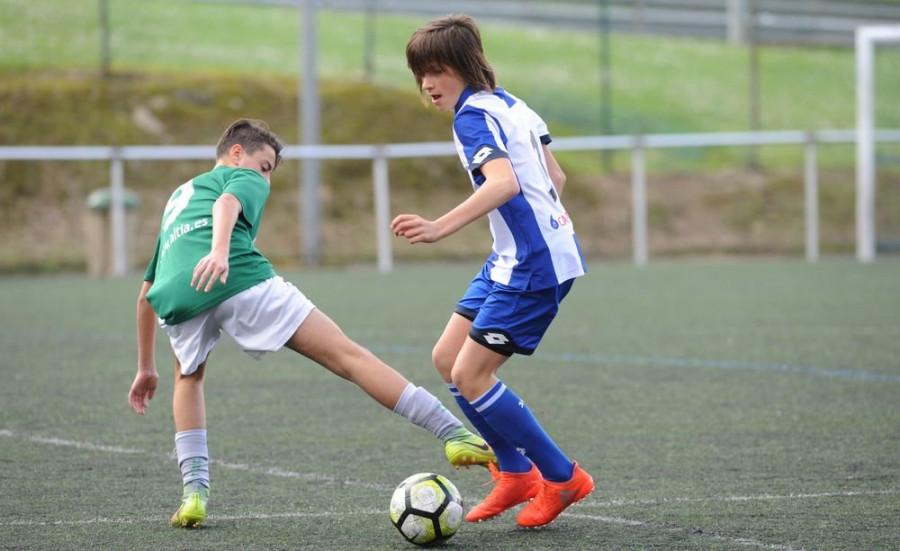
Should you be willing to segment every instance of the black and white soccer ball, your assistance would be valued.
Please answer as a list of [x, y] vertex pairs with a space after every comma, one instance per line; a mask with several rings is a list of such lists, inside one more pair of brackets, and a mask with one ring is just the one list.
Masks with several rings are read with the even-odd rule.
[[442, 475], [431, 473], [418, 473], [407, 478], [394, 490], [390, 505], [390, 519], [399, 532], [410, 542], [420, 545], [434, 544], [452, 537], [457, 531], [463, 519], [463, 504], [459, 491], [452, 482]]

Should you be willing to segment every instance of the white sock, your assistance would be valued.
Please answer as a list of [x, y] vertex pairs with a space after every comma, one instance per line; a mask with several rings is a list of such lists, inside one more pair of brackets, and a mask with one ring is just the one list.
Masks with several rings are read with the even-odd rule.
[[197, 429], [178, 432], [175, 437], [175, 441], [177, 460], [182, 473], [183, 485], [196, 481], [209, 488], [210, 484], [209, 467], [209, 456], [207, 444], [207, 429]]
[[444, 441], [449, 434], [455, 429], [464, 427], [461, 421], [448, 411], [438, 399], [425, 389], [409, 383], [404, 390], [393, 411], [409, 420], [410, 422], [431, 432], [438, 438]]

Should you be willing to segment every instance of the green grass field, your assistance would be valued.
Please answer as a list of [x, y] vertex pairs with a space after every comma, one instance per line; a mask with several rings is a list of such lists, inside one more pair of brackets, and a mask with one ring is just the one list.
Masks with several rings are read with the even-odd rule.
[[[527, 402], [565, 451], [596, 476], [599, 489], [544, 530], [516, 529], [512, 513], [487, 523], [463, 526], [446, 549], [671, 549], [882, 550], [900, 548], [900, 295], [897, 284], [900, 264], [890, 258], [868, 266], [838, 261], [817, 264], [770, 261], [657, 263], [642, 269], [623, 264], [597, 265], [575, 287], [535, 357], [513, 359], [500, 374]], [[74, 277], [0, 278], [0, 549], [217, 549], [412, 549], [391, 526], [386, 513], [393, 486], [410, 474], [430, 470], [450, 476], [470, 506], [488, 493], [486, 471], [452, 471], [434, 438], [379, 407], [355, 387], [286, 350], [256, 363], [224, 338], [212, 355], [207, 388], [214, 491], [207, 525], [197, 531], [174, 530], [167, 523], [180, 495], [179, 473], [172, 457], [171, 360], [163, 335], [157, 335], [162, 384], [146, 418], [131, 414], [125, 399], [136, 367], [133, 323], [138, 277], [100, 281]], [[351, 335], [417, 382], [452, 404], [430, 364], [430, 350], [475, 265], [402, 267], [389, 276], [362, 269], [284, 273]]]
[[[248, 78], [296, 74], [299, 67], [299, 18], [296, 8], [167, 0], [152, 2], [109, 0], [111, 65], [114, 72], [170, 72], [246, 74]], [[644, 133], [737, 131], [749, 129], [748, 49], [733, 47], [719, 41], [616, 35], [611, 38], [610, 69], [612, 133]], [[487, 20], [482, 23], [486, 53], [496, 69], [501, 83], [537, 108], [561, 132], [583, 135], [600, 133], [600, 40], [594, 32], [538, 28]], [[851, 128], [854, 123], [854, 54], [850, 48], [762, 47], [759, 58], [761, 129], [816, 129]], [[10, 70], [99, 70], [101, 49], [97, 0], [5, 0], [0, 10], [0, 66]], [[359, 14], [323, 9], [318, 18], [318, 64], [323, 78], [334, 81], [358, 80], [365, 76], [365, 17]], [[374, 23], [373, 79], [380, 84], [412, 90], [414, 84], [405, 64], [404, 49], [409, 36], [427, 17], [379, 16]], [[900, 51], [880, 47], [877, 59], [877, 121], [884, 129], [900, 127], [900, 116], [894, 107], [900, 87]]]

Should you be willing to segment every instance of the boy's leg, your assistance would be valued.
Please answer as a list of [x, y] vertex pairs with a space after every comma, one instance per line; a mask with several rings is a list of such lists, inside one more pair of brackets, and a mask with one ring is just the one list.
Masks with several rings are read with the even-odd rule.
[[[311, 359], [337, 375], [354, 383], [379, 403], [431, 432], [446, 443], [463, 438], [484, 444], [482, 439], [468, 432], [460, 421], [454, 416], [428, 391], [409, 382], [405, 377], [382, 361], [368, 350], [346, 336], [334, 322], [318, 309], [308, 315], [285, 345], [289, 348]], [[478, 463], [494, 461], [494, 455], [484, 453]]]
[[340, 377], [353, 382], [383, 406], [393, 410], [409, 381], [399, 373], [385, 364], [368, 350], [353, 341], [328, 317], [318, 309], [310, 313], [284, 346], [318, 363], [333, 373]]
[[519, 473], [531, 472], [532, 466], [531, 462], [495, 431], [490, 426], [474, 409], [462, 395], [452, 382], [451, 375], [452, 369], [462, 346], [468, 338], [468, 332], [472, 324], [471, 320], [454, 312], [432, 352], [432, 360], [439, 373], [447, 384], [450, 392], [456, 402], [466, 417], [491, 447], [496, 455], [500, 471]]
[[[453, 370], [453, 379], [461, 393], [492, 428], [531, 460], [539, 470], [538, 475], [512, 477], [509, 473], [505, 479], [501, 476], [497, 487], [487, 499], [467, 515], [467, 520], [484, 520], [532, 497], [541, 498], [542, 492], [547, 494], [542, 501], [540, 514], [535, 514], [535, 507], [531, 503], [517, 519], [522, 526], [538, 526], [550, 522], [569, 505], [582, 498], [593, 489], [593, 482], [589, 475], [568, 459], [542, 428], [525, 403], [493, 374], [506, 357], [470, 339], [464, 344]], [[552, 498], [556, 498], [555, 503], [550, 504]]]
[[175, 443], [177, 460], [182, 473], [183, 488], [182, 503], [171, 519], [173, 526], [192, 527], [199, 527], [205, 519], [209, 493], [209, 456], [207, 443], [205, 402], [203, 384], [206, 362], [201, 363], [195, 372], [188, 375], [182, 375], [180, 363], [176, 360], [176, 377], [173, 395], [173, 412], [176, 430]]
[[201, 363], [193, 373], [184, 376], [181, 372], [181, 365], [176, 358], [176, 370], [173, 394], [173, 412], [176, 431], [183, 431], [201, 429], [206, 429], [206, 411], [205, 406], [204, 381], [206, 362]]

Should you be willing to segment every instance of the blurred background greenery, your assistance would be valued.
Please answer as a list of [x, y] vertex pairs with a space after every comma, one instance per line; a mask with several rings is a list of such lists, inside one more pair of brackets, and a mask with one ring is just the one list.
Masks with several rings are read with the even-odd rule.
[[[212, 144], [229, 121], [242, 115], [264, 119], [289, 143], [297, 143], [301, 11], [296, 6], [168, 0], [145, 2], [134, 0], [3, 0], [0, 9], [0, 145], [59, 145]], [[612, 33], [602, 38], [595, 30], [486, 19], [481, 22], [486, 51], [502, 84], [542, 113], [555, 136], [743, 131], [849, 129], [855, 125], [854, 51], [851, 47], [782, 45], [735, 46], [722, 39]], [[799, 254], [803, 246], [802, 147], [772, 146], [756, 148], [689, 148], [651, 151], [647, 158], [650, 175], [650, 246], [652, 255], [721, 254]], [[317, 58], [321, 81], [323, 144], [449, 141], [449, 117], [421, 106], [404, 59], [404, 46], [412, 31], [431, 17], [336, 10], [323, 7], [317, 14]], [[103, 162], [0, 162], [0, 227], [9, 237], [0, 247], [1, 271], [83, 269], [83, 199], [94, 189], [108, 184], [108, 169]], [[588, 254], [595, 258], [628, 256], [630, 249], [628, 154], [566, 153], [559, 155], [570, 176], [567, 205], [572, 210]], [[367, 162], [324, 162], [323, 171], [324, 263], [339, 264], [372, 261], [371, 168]], [[470, 191], [454, 157], [391, 162], [392, 211], [413, 210], [437, 216]], [[822, 253], [847, 254], [853, 247], [854, 147], [849, 144], [819, 147]], [[140, 195], [132, 255], [138, 266], [148, 259], [159, 214], [170, 190], [210, 163], [133, 161], [126, 164], [126, 184]], [[301, 245], [296, 163], [288, 163], [278, 174], [260, 245], [280, 264], [298, 265]], [[878, 234], [900, 237], [900, 144], [879, 145]], [[881, 46], [876, 56], [876, 126], [900, 128], [900, 50]], [[481, 257], [487, 252], [464, 237], [424, 250], [394, 247], [399, 260]], [[751, 55], [758, 65], [755, 100], [750, 77]], [[105, 6], [108, 34], [104, 36], [100, 6]], [[753, 102], [757, 102], [758, 118], [751, 120]], [[608, 56], [604, 82], [602, 56]]]

